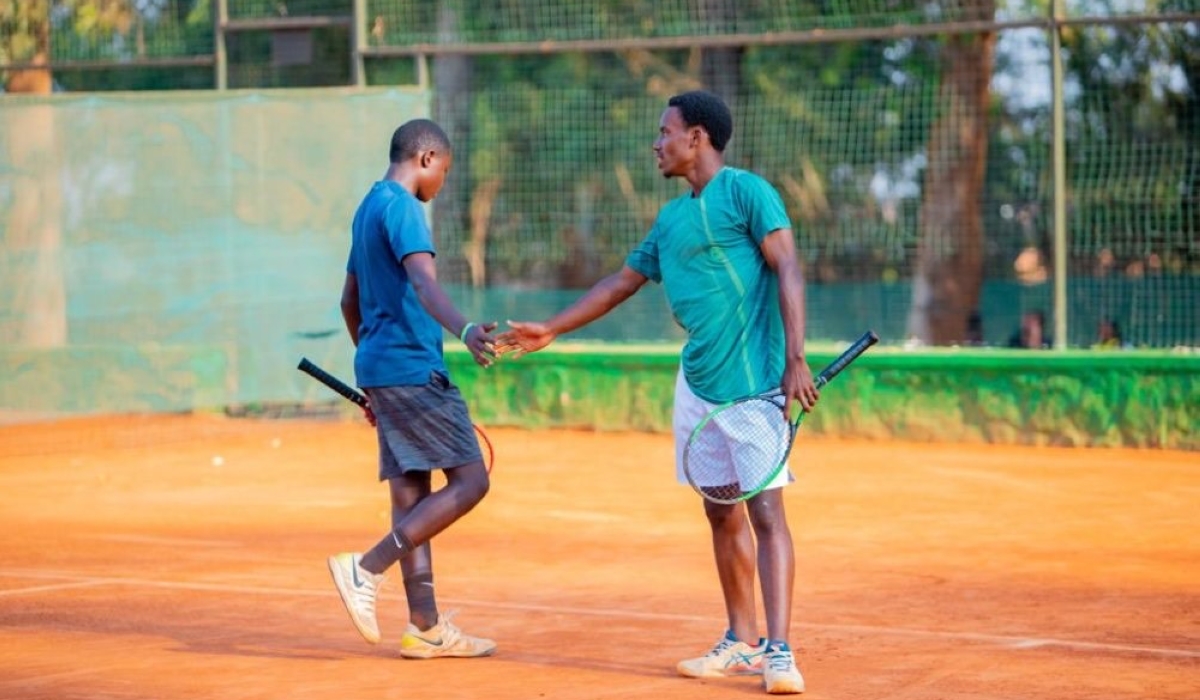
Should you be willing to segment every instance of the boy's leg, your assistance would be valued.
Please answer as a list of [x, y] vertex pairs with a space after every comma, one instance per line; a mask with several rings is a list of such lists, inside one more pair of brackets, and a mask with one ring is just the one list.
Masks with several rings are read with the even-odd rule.
[[[379, 446], [379, 476], [389, 482], [393, 505], [393, 528], [381, 541], [360, 557], [350, 552], [329, 559], [333, 579], [357, 629], [373, 644], [380, 640], [375, 615], [375, 599], [384, 571], [397, 561], [417, 557], [416, 561], [403, 565], [412, 621], [433, 627], [440, 620], [432, 594], [431, 552], [426, 544], [436, 535], [475, 507], [488, 491], [490, 483], [466, 405], [456, 387], [435, 372], [426, 385], [381, 388], [370, 391]], [[443, 465], [462, 465], [447, 469], [447, 486], [432, 494], [430, 471]]]
[[394, 524], [392, 531], [362, 557], [372, 569], [385, 568], [411, 554], [470, 511], [483, 499], [491, 485], [486, 468], [481, 460], [446, 470], [447, 485], [421, 499]]
[[[437, 624], [438, 616], [435, 593], [431, 549], [431, 541], [426, 541], [409, 555], [399, 560], [409, 613], [409, 622], [423, 629]], [[397, 527], [416, 505], [431, 494], [431, 475], [427, 472], [413, 474], [413, 479], [389, 479], [389, 487], [392, 506], [391, 518], [393, 529]]]
[[[446, 471], [447, 485], [420, 503], [413, 512], [404, 517], [399, 526], [406, 531], [414, 531], [421, 538], [448, 518], [453, 522], [467, 513], [483, 498], [489, 487], [488, 473], [481, 461]], [[450, 657], [479, 657], [494, 654], [497, 644], [492, 640], [466, 634], [451, 621], [453, 613], [437, 614], [435, 607], [433, 621], [413, 619], [401, 640], [400, 656], [413, 659], [424, 659]], [[417, 557], [422, 549], [418, 548], [415, 554], [401, 559], [402, 566]], [[432, 585], [428, 591], [432, 599]]]

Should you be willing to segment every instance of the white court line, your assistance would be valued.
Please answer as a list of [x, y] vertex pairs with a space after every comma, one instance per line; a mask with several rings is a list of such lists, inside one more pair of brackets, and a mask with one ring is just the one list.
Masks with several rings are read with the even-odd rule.
[[244, 546], [241, 542], [184, 538], [117, 534], [94, 534], [85, 536], [86, 538], [107, 541], [140, 544], [197, 547], [213, 547], [217, 548], [240, 547]]
[[25, 595], [33, 593], [37, 593], [100, 586], [109, 584], [103, 580], [92, 580], [88, 579], [74, 582], [39, 586], [35, 586], [17, 589], [0, 590], [0, 597], [5, 597], [13, 595]]
[[[872, 625], [801, 623], [797, 627], [835, 632], [945, 640], [954, 640], [992, 644], [1012, 649], [1033, 649], [1051, 647], [1079, 651], [1093, 651], [1113, 653], [1128, 653], [1179, 658], [1200, 659], [1200, 649], [1182, 649], [1073, 640], [1048, 637], [1030, 637], [972, 632], [952, 632]], [[62, 588], [106, 585], [169, 589], [303, 597], [330, 597], [334, 595], [332, 589], [313, 590], [169, 581], [120, 577], [90, 577], [74, 574], [45, 571], [0, 571], [0, 577], [67, 580], [74, 583], [0, 591], [0, 596], [15, 595]], [[515, 611], [610, 618], [721, 623], [709, 616], [648, 612], [624, 609], [585, 608], [489, 601], [458, 598], [444, 598], [446, 604]]]
[[925, 466], [926, 470], [949, 478], [970, 479], [1035, 492], [1044, 492], [1048, 490], [1046, 486], [1034, 480], [1020, 477], [960, 467], [953, 468], [938, 466]]

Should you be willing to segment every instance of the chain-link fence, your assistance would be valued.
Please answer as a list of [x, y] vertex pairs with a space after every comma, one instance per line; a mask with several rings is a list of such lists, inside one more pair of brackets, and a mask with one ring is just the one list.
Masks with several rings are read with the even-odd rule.
[[[649, 150], [666, 97], [681, 90], [708, 86], [730, 99], [737, 125], [729, 163], [760, 171], [780, 189], [793, 220], [809, 284], [810, 327], [816, 337], [847, 339], [869, 324], [895, 342], [912, 334], [922, 293], [955, 300], [952, 318], [977, 321], [944, 337], [1005, 345], [1026, 311], [1042, 311], [1072, 346], [1090, 346], [1105, 320], [1120, 326], [1124, 343], [1145, 347], [1200, 344], [1200, 0], [1054, 3], [1055, 15], [1038, 2], [727, 0], [603, 0], [584, 2], [361, 0], [44, 0], [0, 5], [0, 62], [10, 89], [51, 74], [58, 90], [252, 88], [413, 83], [433, 86], [435, 113], [457, 140], [456, 171], [435, 210], [444, 279], [538, 310], [552, 306], [616, 267], [647, 230], [659, 205], [681, 190], [658, 176]], [[646, 316], [591, 331], [607, 340], [678, 338], [659, 307], [647, 301]], [[1063, 147], [1065, 180], [1055, 183], [1055, 138]], [[1063, 81], [1055, 83], [1055, 37], [1061, 40]], [[957, 292], [934, 289], [941, 277], [957, 281]], [[969, 100], [979, 82], [988, 87], [979, 103]]]

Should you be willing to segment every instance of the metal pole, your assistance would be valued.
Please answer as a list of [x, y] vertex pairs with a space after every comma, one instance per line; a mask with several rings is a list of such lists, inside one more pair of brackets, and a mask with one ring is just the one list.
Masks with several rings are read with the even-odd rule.
[[353, 0], [353, 14], [351, 28], [352, 49], [351, 60], [352, 84], [357, 87], [366, 87], [367, 79], [365, 71], [365, 50], [367, 46], [367, 0]]
[[1051, 5], [1052, 21], [1050, 29], [1052, 84], [1052, 154], [1053, 188], [1054, 294], [1054, 349], [1066, 349], [1068, 332], [1067, 273], [1068, 247], [1066, 217], [1065, 113], [1063, 84], [1064, 72], [1062, 60], [1060, 22], [1065, 14], [1062, 0], [1053, 0]]
[[423, 90], [428, 90], [430, 83], [430, 79], [428, 61], [428, 57], [424, 54], [416, 56], [417, 80], [418, 86]]
[[228, 0], [215, 0], [214, 6], [214, 80], [216, 89], [222, 91], [227, 89], [227, 59], [225, 35], [225, 25], [228, 20]]

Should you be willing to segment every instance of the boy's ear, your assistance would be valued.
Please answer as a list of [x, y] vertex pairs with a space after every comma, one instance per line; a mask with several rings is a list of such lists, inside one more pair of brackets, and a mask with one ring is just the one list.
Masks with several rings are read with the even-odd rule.
[[436, 156], [436, 151], [431, 150], [422, 151], [419, 157], [419, 163], [422, 168], [429, 168]]

